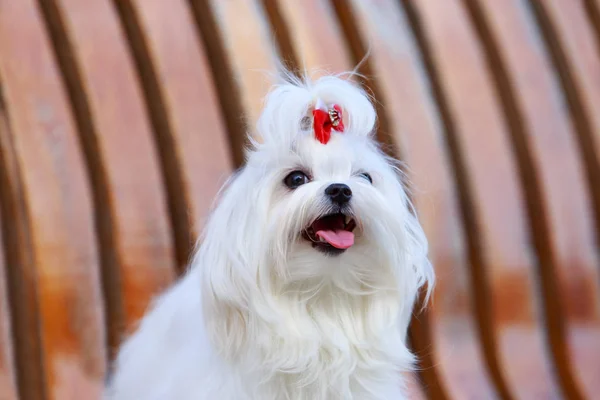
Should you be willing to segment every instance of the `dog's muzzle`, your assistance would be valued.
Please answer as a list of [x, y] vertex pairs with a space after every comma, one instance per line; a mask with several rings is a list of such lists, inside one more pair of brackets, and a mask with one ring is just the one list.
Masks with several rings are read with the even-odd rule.
[[354, 243], [355, 236], [353, 231], [356, 227], [356, 223], [354, 219], [342, 212], [338, 212], [325, 215], [312, 222], [303, 232], [303, 237], [312, 242], [313, 247], [328, 254], [339, 254], [351, 247]]

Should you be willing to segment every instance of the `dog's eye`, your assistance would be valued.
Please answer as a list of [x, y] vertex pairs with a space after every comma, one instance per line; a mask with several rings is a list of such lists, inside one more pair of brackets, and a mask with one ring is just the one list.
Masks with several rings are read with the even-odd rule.
[[300, 186], [309, 182], [309, 178], [304, 172], [300, 171], [294, 171], [289, 174], [288, 174], [284, 180], [285, 185], [290, 189], [294, 189]]
[[358, 175], [367, 180], [372, 184], [373, 182], [371, 175], [369, 173], [363, 172]]

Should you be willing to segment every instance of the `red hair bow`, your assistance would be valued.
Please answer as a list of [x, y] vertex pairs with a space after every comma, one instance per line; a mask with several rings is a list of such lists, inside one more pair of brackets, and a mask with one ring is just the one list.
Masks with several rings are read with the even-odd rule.
[[327, 107], [319, 98], [313, 111], [313, 123], [315, 138], [323, 144], [327, 144], [330, 139], [332, 129], [342, 133], [344, 129], [341, 106], [334, 104], [329, 107]]

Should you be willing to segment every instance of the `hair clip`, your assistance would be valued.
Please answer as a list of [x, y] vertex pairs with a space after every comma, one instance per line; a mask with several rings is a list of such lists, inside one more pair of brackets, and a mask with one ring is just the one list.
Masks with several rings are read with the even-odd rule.
[[341, 107], [337, 104], [333, 104], [328, 107], [321, 99], [317, 99], [313, 113], [313, 126], [315, 138], [323, 144], [327, 144], [330, 139], [332, 129], [338, 132], [343, 132], [344, 130], [342, 111]]

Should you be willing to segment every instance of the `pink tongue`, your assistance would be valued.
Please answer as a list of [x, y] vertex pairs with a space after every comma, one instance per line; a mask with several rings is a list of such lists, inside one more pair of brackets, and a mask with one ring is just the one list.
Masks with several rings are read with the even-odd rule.
[[341, 229], [343, 230], [332, 231], [334, 230], [320, 230], [316, 232], [316, 236], [320, 237], [326, 241], [331, 245], [339, 249], [346, 249], [350, 247], [354, 244], [354, 233]]

